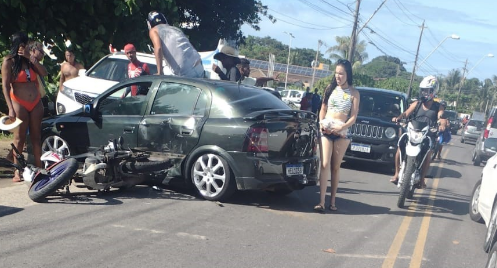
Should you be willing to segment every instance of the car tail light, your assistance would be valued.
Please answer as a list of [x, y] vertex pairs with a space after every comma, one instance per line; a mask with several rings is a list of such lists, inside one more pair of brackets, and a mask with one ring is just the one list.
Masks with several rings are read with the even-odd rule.
[[490, 129], [493, 121], [493, 117], [489, 118], [487, 126], [485, 130], [484, 131], [484, 137], [485, 139], [488, 138], [489, 132]]
[[246, 147], [245, 147], [247, 152], [256, 152], [254, 153], [263, 152], [268, 152], [268, 128], [251, 127], [247, 133], [246, 142]]

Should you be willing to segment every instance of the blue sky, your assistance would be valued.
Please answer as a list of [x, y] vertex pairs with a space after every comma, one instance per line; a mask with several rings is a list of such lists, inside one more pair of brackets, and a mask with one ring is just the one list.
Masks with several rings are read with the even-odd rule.
[[[424, 76], [431, 74], [447, 75], [451, 69], [462, 69], [467, 58], [468, 63], [466, 72], [471, 71], [466, 77], [471, 78], [475, 77], [481, 80], [497, 75], [497, 17], [494, 13], [497, 9], [497, 1], [487, 0], [464, 1], [456, 0], [388, 0], [367, 25], [370, 29], [365, 28], [359, 36], [359, 40], [372, 41], [376, 46], [368, 44], [367, 51], [369, 58], [366, 62], [378, 56], [386, 54], [400, 58], [407, 70], [412, 71], [423, 19], [426, 21], [419, 52], [418, 64], [438, 46], [442, 43], [417, 70], [416, 74]], [[329, 46], [336, 45], [335, 36], [350, 36], [353, 24], [353, 11], [355, 7], [355, 0], [261, 0], [263, 4], [268, 6], [269, 12], [278, 20], [274, 25], [265, 17], [259, 25], [261, 30], [257, 31], [246, 25], [241, 28], [245, 36], [252, 35], [262, 37], [269, 36], [288, 45], [291, 38], [285, 32], [293, 33], [292, 47], [317, 49], [318, 40], [322, 40]], [[362, 0], [360, 10], [360, 28], [384, 0]], [[460, 39], [456, 40], [447, 37], [453, 34], [459, 35]], [[320, 51], [324, 53], [327, 48], [321, 47]], [[490, 53], [496, 56], [492, 58], [486, 56]]]

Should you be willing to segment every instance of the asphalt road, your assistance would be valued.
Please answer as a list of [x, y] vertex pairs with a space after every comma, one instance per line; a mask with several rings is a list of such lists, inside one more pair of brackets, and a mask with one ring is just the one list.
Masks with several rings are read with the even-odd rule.
[[407, 201], [405, 210], [396, 208], [398, 189], [388, 181], [391, 174], [390, 170], [373, 164], [355, 163], [344, 163], [337, 198], [338, 211], [318, 214], [311, 210], [318, 201], [318, 187], [310, 187], [282, 198], [258, 191], [240, 192], [228, 203], [218, 203], [197, 199], [189, 189], [165, 189], [159, 191], [143, 186], [123, 192], [115, 191], [101, 195], [73, 187], [71, 196], [54, 196], [47, 203], [35, 204], [27, 196], [27, 184], [12, 183], [6, 179], [0, 179], [0, 267], [15, 267], [277, 267], [483, 267], [487, 257], [482, 248], [486, 226], [471, 221], [468, 215], [468, 204], [473, 187], [480, 175], [482, 167], [474, 167], [470, 161], [473, 146], [459, 143], [459, 136], [453, 136], [453, 145], [445, 147], [444, 160], [433, 163], [427, 189], [416, 191], [413, 202]]

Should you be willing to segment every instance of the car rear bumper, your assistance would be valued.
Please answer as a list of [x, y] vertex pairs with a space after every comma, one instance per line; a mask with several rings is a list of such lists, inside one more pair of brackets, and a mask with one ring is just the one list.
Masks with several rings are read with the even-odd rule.
[[464, 132], [463, 138], [466, 142], [466, 140], [471, 141], [476, 141], [480, 135], [482, 133], [474, 133]]
[[[306, 186], [312, 186], [316, 185], [318, 179], [317, 172], [319, 165], [319, 161], [317, 156], [307, 158], [303, 158], [271, 160], [260, 156], [251, 156], [250, 154], [243, 152], [232, 152], [229, 153], [235, 162], [233, 167], [237, 172], [236, 177], [237, 187], [239, 190], [264, 189], [276, 185], [286, 184], [293, 189], [301, 189]], [[286, 164], [302, 164], [303, 168], [303, 174], [295, 175], [286, 175]]]

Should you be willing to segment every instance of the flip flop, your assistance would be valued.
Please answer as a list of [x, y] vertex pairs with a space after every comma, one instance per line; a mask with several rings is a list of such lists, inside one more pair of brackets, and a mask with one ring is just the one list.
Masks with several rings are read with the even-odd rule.
[[314, 211], [322, 213], [324, 213], [325, 210], [323, 206], [321, 205], [317, 205], [313, 208], [314, 210]]
[[398, 184], [398, 179], [394, 180], [390, 179], [390, 182], [396, 185]]
[[329, 208], [330, 211], [337, 211], [338, 209], [339, 208], [334, 205], [330, 205]]

